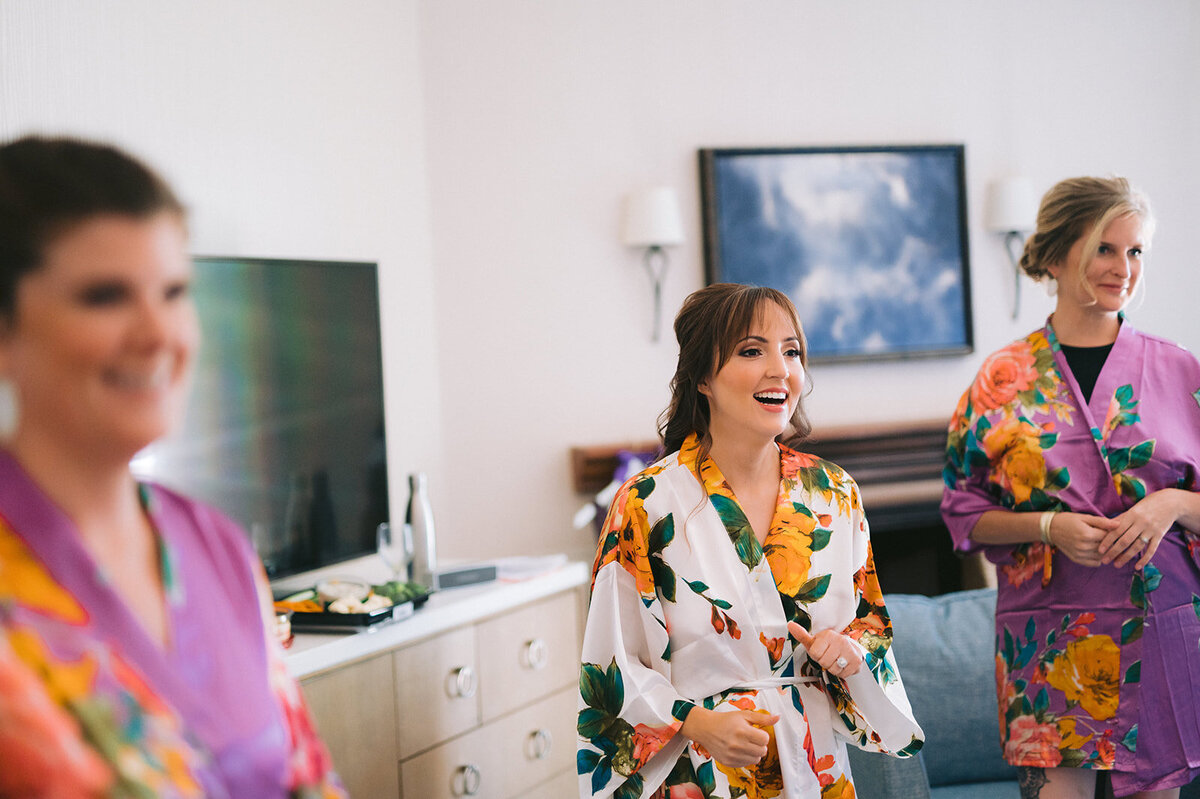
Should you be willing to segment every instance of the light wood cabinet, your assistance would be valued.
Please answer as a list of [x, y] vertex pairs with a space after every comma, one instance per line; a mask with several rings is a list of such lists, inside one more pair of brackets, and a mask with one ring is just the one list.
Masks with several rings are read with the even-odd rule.
[[399, 791], [399, 773], [394, 757], [378, 757], [379, 752], [396, 752], [396, 730], [393, 687], [395, 683], [392, 658], [385, 654], [303, 681], [303, 691], [318, 728], [351, 797], [396, 797]]
[[354, 799], [455, 799], [469, 796], [484, 799], [559, 799], [575, 795], [576, 697], [582, 629], [580, 623], [585, 586], [578, 582], [530, 601], [496, 609], [481, 592], [476, 614], [450, 608], [443, 614], [454, 623], [427, 626], [431, 633], [381, 647], [373, 657], [302, 676], [302, 687], [337, 768]]

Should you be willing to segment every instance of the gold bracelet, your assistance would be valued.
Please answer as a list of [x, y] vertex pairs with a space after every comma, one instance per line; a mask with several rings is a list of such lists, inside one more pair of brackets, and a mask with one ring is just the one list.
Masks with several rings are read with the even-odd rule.
[[1054, 510], [1050, 510], [1042, 513], [1039, 522], [1040, 536], [1042, 543], [1048, 546], [1054, 546], [1050, 534], [1050, 529], [1053, 518], [1060, 511]]

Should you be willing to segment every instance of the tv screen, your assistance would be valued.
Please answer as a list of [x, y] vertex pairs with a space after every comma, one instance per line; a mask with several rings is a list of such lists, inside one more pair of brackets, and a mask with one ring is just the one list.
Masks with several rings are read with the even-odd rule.
[[188, 410], [180, 431], [146, 449], [134, 460], [134, 472], [219, 507], [245, 527], [272, 578], [280, 578], [374, 551], [376, 525], [388, 519], [388, 504], [377, 266], [373, 263], [221, 257], [196, 257], [193, 292], [203, 334]]

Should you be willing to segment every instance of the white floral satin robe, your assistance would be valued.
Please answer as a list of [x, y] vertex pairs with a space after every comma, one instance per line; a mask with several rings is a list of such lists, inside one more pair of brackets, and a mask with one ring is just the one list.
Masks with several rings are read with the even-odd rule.
[[[698, 446], [693, 436], [676, 452], [630, 479], [615, 497], [601, 535], [595, 567], [580, 682], [578, 767], [581, 797], [692, 799], [719, 797], [849, 798], [855, 795], [847, 764], [846, 743], [903, 757], [918, 751], [924, 735], [913, 718], [890, 648], [891, 628], [874, 570], [867, 526], [856, 484], [839, 466], [781, 447], [782, 480], [775, 515], [764, 543], [760, 546], [728, 484], [711, 458], [697, 464]], [[677, 733], [688, 713], [697, 704], [718, 711], [743, 709], [781, 716], [769, 733], [769, 753], [753, 768], [728, 768]], [[852, 637], [862, 649], [866, 667], [844, 680], [824, 672], [788, 634], [789, 619], [814, 631], [832, 627]]]

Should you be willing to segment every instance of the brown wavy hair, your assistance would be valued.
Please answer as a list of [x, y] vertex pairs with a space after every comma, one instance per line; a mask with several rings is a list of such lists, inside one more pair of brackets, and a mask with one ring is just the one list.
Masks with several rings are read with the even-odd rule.
[[[801, 363], [807, 377], [807, 343], [797, 311], [788, 297], [775, 289], [741, 284], [722, 283], [708, 286], [689, 295], [675, 319], [674, 328], [679, 350], [677, 369], [670, 383], [671, 401], [659, 418], [659, 432], [666, 455], [678, 451], [687, 435], [698, 434], [702, 455], [711, 447], [710, 412], [707, 398], [699, 390], [700, 385], [717, 373], [730, 359], [738, 342], [745, 337], [767, 303], [772, 303], [782, 309], [792, 323], [799, 343]], [[812, 429], [801, 402], [797, 402], [796, 410], [789, 421], [792, 431], [785, 434], [792, 439], [807, 435]]]

